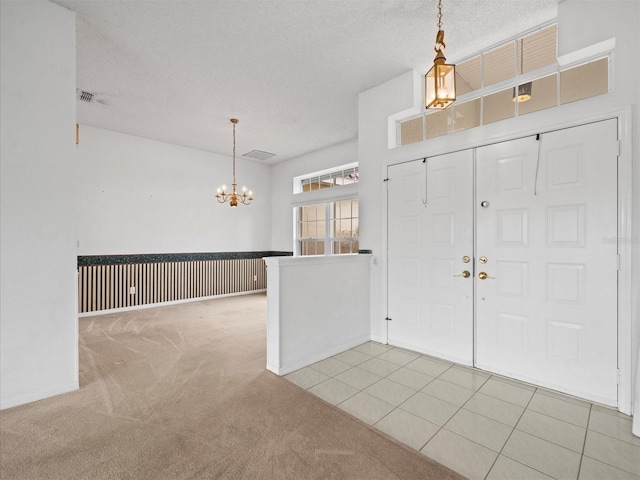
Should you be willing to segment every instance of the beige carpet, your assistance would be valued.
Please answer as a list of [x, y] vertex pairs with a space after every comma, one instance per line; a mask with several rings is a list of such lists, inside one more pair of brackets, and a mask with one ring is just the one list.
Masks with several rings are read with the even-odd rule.
[[80, 319], [80, 391], [0, 412], [0, 478], [7, 479], [374, 479], [452, 479], [461, 477], [266, 370], [266, 298], [263, 294], [226, 298]]

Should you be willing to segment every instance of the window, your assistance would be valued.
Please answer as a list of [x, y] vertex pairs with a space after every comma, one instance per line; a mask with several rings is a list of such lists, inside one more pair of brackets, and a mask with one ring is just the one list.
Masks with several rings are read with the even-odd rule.
[[331, 169], [313, 173], [294, 178], [294, 193], [296, 198], [294, 202], [294, 234], [296, 255], [330, 255], [358, 253], [359, 245], [359, 216], [357, 190], [359, 177], [357, 164], [353, 163]]
[[347, 199], [330, 202], [321, 203], [297, 207], [297, 251], [299, 255], [325, 255], [358, 253], [359, 244], [358, 205], [358, 199]]
[[300, 181], [301, 192], [305, 192], [338, 186], [348, 185], [358, 182], [358, 167], [356, 166], [340, 170], [317, 174], [313, 174], [313, 176], [302, 178]]
[[[609, 54], [601, 52], [578, 63], [574, 63], [560, 67], [557, 57], [557, 25], [552, 25], [511, 40], [456, 64], [456, 84], [458, 91], [458, 101], [448, 109], [430, 112], [398, 122], [397, 145], [405, 145], [480, 126], [576, 101], [608, 93], [610, 89], [609, 78]], [[527, 88], [531, 95], [523, 101], [515, 95], [516, 89]]]

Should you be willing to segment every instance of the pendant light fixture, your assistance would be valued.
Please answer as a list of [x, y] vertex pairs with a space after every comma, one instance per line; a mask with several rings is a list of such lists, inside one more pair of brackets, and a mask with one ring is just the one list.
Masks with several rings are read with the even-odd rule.
[[438, 30], [434, 49], [436, 53], [434, 60], [434, 64], [425, 76], [425, 107], [428, 109], [444, 109], [456, 100], [455, 77], [455, 65], [451, 64], [446, 64], [446, 59], [444, 55], [443, 50], [446, 46], [444, 42], [444, 32], [442, 29], [442, 9], [441, 0], [438, 0]]
[[[532, 82], [527, 82], [513, 88], [513, 102], [525, 102], [531, 99], [532, 91]], [[519, 74], [523, 74], [523, 60], [524, 54], [523, 43], [523, 39], [520, 39], [520, 50], [519, 54], [520, 58], [520, 70]]]
[[236, 124], [240, 121], [237, 119], [233, 118], [229, 120], [233, 125], [233, 159], [232, 168], [233, 174], [232, 193], [226, 193], [226, 186], [224, 185], [217, 189], [216, 197], [220, 203], [224, 203], [229, 202], [231, 207], [237, 207], [239, 203], [249, 205], [253, 199], [251, 190], [247, 193], [246, 187], [243, 187], [241, 195], [236, 192], [237, 186], [235, 168], [236, 139], [235, 132]]

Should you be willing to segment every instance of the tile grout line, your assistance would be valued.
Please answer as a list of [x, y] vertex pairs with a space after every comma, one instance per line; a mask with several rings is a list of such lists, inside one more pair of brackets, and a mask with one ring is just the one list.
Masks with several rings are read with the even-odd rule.
[[[376, 427], [376, 423], [380, 422], [383, 418], [385, 418], [393, 412], [398, 406], [390, 404], [390, 403], [366, 392], [364, 390], [372, 385], [374, 385], [384, 379], [388, 377], [392, 372], [386, 375], [382, 376], [364, 369], [362, 367], [360, 370], [370, 373], [379, 377], [381, 377], [379, 379], [374, 382], [370, 385], [368, 385], [364, 388], [360, 389], [356, 387], [352, 387], [357, 389], [359, 391], [358, 392], [345, 399], [341, 402], [336, 404], [335, 407], [340, 408], [339, 405], [341, 405], [345, 402], [351, 398], [355, 397], [359, 393], [364, 393], [364, 394], [381, 401], [388, 403], [393, 406], [393, 409], [392, 409], [371, 425], [370, 424], [371, 427], [377, 429], [375, 430], [381, 431], [380, 429]], [[374, 358], [378, 358], [386, 353], [392, 350], [394, 347], [389, 347], [389, 349], [385, 350], [386, 351], [380, 353], [377, 355], [371, 355], [367, 353], [363, 352], [360, 352], [360, 350], [355, 350], [357, 351], [364, 354], [369, 356], [371, 358], [369, 358], [363, 362], [361, 362], [357, 365], [352, 365], [350, 369], [344, 371], [346, 371], [351, 370], [364, 363], [365, 363]], [[333, 377], [329, 377], [339, 382], [341, 381], [337, 379], [336, 380], [335, 376], [331, 376]], [[383, 360], [385, 361], [393, 364], [393, 362], [389, 362], [388, 360]], [[340, 373], [344, 373], [345, 372], [341, 372], [336, 375], [340, 375]], [[394, 380], [388, 380], [391, 382]], [[401, 440], [395, 439], [399, 441]], [[399, 367], [402, 368], [402, 366]], [[345, 382], [340, 382], [343, 383]], [[349, 384], [344, 384], [347, 385]], [[348, 385], [351, 386], [353, 385]]]
[[[439, 426], [438, 430], [418, 449], [418, 452], [422, 454], [423, 455], [427, 456], [427, 458], [431, 458], [421, 452], [432, 439], [436, 437], [439, 433], [450, 420], [452, 418], [456, 415], [469, 400], [469, 398], [463, 405], [458, 408], [454, 414], [449, 417], [446, 422], [443, 423], [443, 425]], [[434, 380], [439, 378], [440, 376], [453, 367], [453, 365], [451, 365], [451, 366], [441, 373], [441, 374], [434, 378]], [[427, 394], [425, 393], [425, 395], [429, 395]], [[432, 398], [436, 398], [438, 397], [434, 397]]]
[[[349, 371], [370, 360], [376, 358], [378, 358], [385, 353], [393, 349], [392, 347], [377, 355], [371, 355], [367, 353], [356, 350], [357, 351], [371, 357], [366, 360], [356, 365], [350, 365], [351, 368], [348, 369], [333, 376], [330, 376], [330, 379], [333, 379], [339, 382], [352, 387], [359, 391], [340, 402], [334, 405], [334, 406], [343, 410], [339, 405], [354, 397], [360, 393], [363, 393], [383, 402], [388, 403], [394, 407], [392, 410], [370, 426], [376, 429], [375, 425], [377, 423], [387, 416], [392, 412], [398, 407], [387, 402], [372, 395], [365, 391], [365, 389], [370, 387], [370, 386], [375, 384], [388, 377], [392, 372], [384, 376], [381, 376], [367, 370], [361, 368], [359, 369], [369, 373], [381, 377], [375, 381], [371, 384], [362, 389], [357, 388], [345, 383], [340, 380], [335, 378], [338, 375], [347, 371]], [[381, 431], [378, 427], [377, 430]], [[388, 361], [386, 362], [394, 364]], [[333, 358], [332, 356], [328, 358]], [[342, 363], [347, 363], [346, 361]], [[399, 368], [403, 368], [402, 366]], [[354, 349], [349, 349], [352, 350]], [[393, 380], [388, 380], [391, 381]], [[309, 392], [312, 393], [314, 392]]]
[[[380, 419], [376, 424], [388, 416], [394, 411], [399, 408], [404, 412], [408, 413], [417, 417], [423, 420], [433, 424], [433, 422], [432, 422], [412, 413], [400, 408], [400, 406], [405, 403], [419, 393], [425, 393], [420, 391], [422, 390], [417, 390], [417, 391], [400, 404], [400, 405], [394, 406], [394, 409], [389, 412]], [[417, 449], [417, 453], [421, 453], [420, 451], [430, 440], [432, 438], [442, 429], [442, 426], [439, 426], [439, 428], [429, 440], [419, 449]], [[423, 373], [418, 371], [416, 371], [418, 370], [408, 369], [419, 373]], [[453, 367], [453, 365], [452, 365], [445, 370], [446, 371]], [[407, 365], [404, 366], [399, 368], [409, 368], [405, 366]], [[423, 356], [421, 355], [415, 359], [420, 358]], [[387, 378], [388, 376], [388, 375], [384, 377], [382, 378]], [[435, 377], [434, 380], [437, 378], [439, 377]], [[427, 395], [426, 392], [425, 395]], [[394, 382], [397, 383], [399, 382]], [[412, 387], [407, 387], [410, 388]], [[437, 397], [432, 397], [435, 398]], [[375, 423], [374, 426], [375, 428]]]
[[[388, 374], [383, 376], [378, 380], [372, 384], [372, 385], [376, 383], [377, 383], [383, 379], [388, 379], [389, 376], [395, 372], [403, 368], [406, 368], [415, 372], [422, 373], [424, 373], [410, 368], [407, 365], [420, 358], [424, 356], [425, 355], [420, 354], [406, 364], [402, 365], [398, 365], [393, 362], [387, 361], [389, 360], [383, 360], [385, 361], [399, 367], [399, 368]], [[405, 400], [399, 405], [393, 405], [394, 408], [382, 417], [372, 425], [374, 428], [378, 428], [374, 426], [392, 413], [401, 407], [399, 406], [405, 403], [410, 399], [413, 398], [416, 394], [421, 392], [421, 390], [416, 390], [412, 395]], [[395, 349], [395, 347], [390, 347], [389, 349], [377, 355], [370, 357], [373, 358], [378, 358], [385, 353]], [[399, 383], [400, 382], [393, 382], [396, 383], [402, 386], [409, 388], [413, 390], [413, 388]], [[454, 366], [454, 364], [450, 364], [445, 371], [447, 371], [448, 370]], [[364, 392], [364, 389], [361, 389], [360, 392], [366, 393], [368, 392]], [[420, 449], [418, 449], [416, 453], [420, 453]], [[400, 409], [407, 413], [408, 413], [412, 414], [402, 409]], [[378, 397], [372, 396], [373, 398], [377, 398]], [[419, 418], [422, 418], [417, 415], [415, 415]], [[364, 387], [367, 388], [371, 385]], [[394, 381], [392, 380], [388, 380], [392, 382]], [[379, 399], [380, 400], [384, 401], [385, 400]], [[423, 420], [427, 421], [428, 420], [422, 419]], [[374, 372], [370, 372], [368, 373], [372, 373]], [[433, 379], [437, 378], [439, 377], [436, 377]], [[434, 422], [429, 422], [432, 423]]]
[[[460, 411], [464, 409], [464, 407], [476, 394], [481, 393], [480, 390], [490, 379], [494, 377], [494, 375], [489, 375], [483, 383], [479, 388], [473, 392], [475, 393], [461, 405], [458, 409], [437, 431], [418, 451], [420, 452], [440, 431], [444, 429], [456, 435], [458, 435], [462, 438], [475, 444], [494, 452], [496, 451], [492, 449], [475, 441], [465, 437], [445, 428], [452, 418], [454, 418]], [[509, 427], [511, 428], [511, 432], [501, 448], [496, 457], [484, 478], [486, 478], [490, 473], [498, 459], [502, 454], [504, 447], [515, 430], [515, 425], [512, 427], [499, 421], [478, 413], [468, 410], [471, 412], [488, 419]], [[527, 409], [529, 404], [533, 398], [533, 397], [538, 388], [534, 389], [531, 397], [524, 408], [516, 424], [518, 423], [524, 414]], [[455, 366], [454, 364], [446, 370], [441, 373], [436, 379]], [[538, 470], [533, 468], [526, 465], [527, 467], [546, 475]], [[519, 405], [515, 405], [505, 401], [505, 402], [515, 406], [522, 407]], [[492, 398], [497, 398], [490, 395], [484, 394]], [[521, 463], [515, 460], [517, 463]], [[441, 380], [446, 381], [447, 380]]]
[[[483, 395], [492, 399], [499, 400], [514, 406], [521, 408], [524, 408], [520, 405], [514, 404], [512, 403], [482, 392], [480, 392], [480, 386], [479, 389], [474, 391], [474, 393], [459, 409], [456, 414], [463, 409], [466, 404], [474, 397], [479, 393]], [[471, 410], [466, 410], [474, 414], [482, 417], [489, 420], [494, 421], [500, 424], [508, 427], [514, 429], [515, 427], [496, 419], [475, 411]], [[425, 394], [433, 397], [434, 398], [438, 398], [431, 395], [425, 393]], [[493, 376], [491, 376], [487, 378], [487, 382], [488, 380]], [[447, 380], [442, 380], [445, 381]], [[453, 384], [456, 385], [458, 384]], [[449, 403], [451, 402], [446, 402]], [[526, 411], [526, 406], [525, 409]]]
[[[629, 445], [636, 447], [640, 447], [640, 446], [632, 442], [603, 432], [593, 429], [589, 429], [589, 423], [587, 425], [587, 431], [592, 430], [593, 432], [611, 439], [622, 442]], [[598, 410], [592, 410], [616, 418], [621, 418], [614, 415], [604, 413]], [[589, 420], [590, 422], [591, 416], [591, 410], [590, 413]], [[592, 407], [594, 406], [592, 403]]]
[[[640, 478], [638, 475], [623, 468], [619, 465], [610, 463], [609, 462], [586, 455], [583, 454], [582, 456], [603, 464], [614, 468], [634, 476], [637, 478]], [[596, 434], [604, 436], [608, 438], [622, 442], [635, 447], [636, 445], [626, 442], [615, 437], [612, 437], [608, 435], [592, 430]], [[585, 447], [586, 445], [586, 434], [585, 436]], [[589, 430], [587, 429], [587, 435]]]
[[[445, 427], [464, 407], [479, 391], [486, 382], [493, 377], [493, 375], [489, 375], [478, 389], [460, 406], [453, 415], [452, 414], [443, 425], [439, 427], [438, 431], [417, 451], [422, 450], [442, 429], [446, 429], [448, 431], [482, 447], [492, 450], [488, 447], [445, 428]], [[455, 366], [455, 362], [433, 380], [438, 379], [445, 373]], [[470, 412], [504, 425], [506, 424], [469, 410]], [[429, 393], [421, 392], [428, 396], [438, 399], [455, 406], [455, 405], [428, 394]], [[466, 388], [459, 385], [448, 382], [443, 379], [440, 380], [464, 388]]]
[[580, 457], [580, 459], [577, 478], [580, 478], [580, 474], [586, 446], [586, 442], [589, 431], [589, 424], [591, 419], [591, 415], [593, 406], [591, 403], [589, 410], [589, 413], [585, 430], [585, 434], [583, 442], [582, 451]]
[[[533, 433], [528, 432], [523, 430], [519, 430], [526, 434], [553, 445], [578, 454], [582, 455], [581, 453], [568, 447], [555, 442], [549, 439], [541, 437]], [[529, 411], [534, 413], [548, 418], [560, 422], [565, 423], [573, 427], [582, 428], [581, 426], [575, 424], [562, 419], [557, 418], [538, 411], [533, 409], [529, 410]], [[588, 431], [588, 425], [590, 414], [585, 428], [585, 438]], [[538, 393], [545, 395], [539, 391], [538, 387], [533, 394]], [[529, 403], [521, 416], [529, 409]], [[554, 398], [563, 402], [564, 400], [558, 398]], [[591, 404], [589, 404], [589, 410], [591, 410]], [[565, 403], [571, 403], [570, 401]], [[584, 449], [584, 443], [583, 445], [583, 451]], [[516, 428], [514, 426], [514, 431]], [[533, 395], [531, 400], [533, 399]], [[518, 424], [520, 420], [519, 418]], [[573, 404], [579, 406], [579, 405]]]
[[[474, 393], [451, 415], [443, 425], [439, 426], [438, 430], [417, 450], [420, 454], [423, 448], [443, 429], [445, 429], [450, 432], [459, 435], [459, 434], [445, 428], [446, 424], [461, 411], [468, 402], [477, 394], [484, 384], [494, 377], [494, 375], [489, 374], [484, 381], [477, 390], [469, 389], [467, 390], [473, 390]], [[427, 385], [438, 379], [451, 385], [454, 385], [458, 387], [465, 388], [465, 387], [448, 381], [439, 377], [443, 375], [448, 371], [455, 367], [458, 364], [452, 363], [450, 365], [430, 382]], [[458, 406], [456, 405], [422, 391], [422, 389], [417, 391], [417, 392], [406, 400], [401, 405], [403, 404], [418, 393], [422, 393], [430, 397], [447, 403], [453, 406]], [[509, 427], [513, 429], [516, 428], [499, 421], [478, 413], [471, 411], [469, 411], [487, 419], [492, 420]], [[482, 447], [492, 450], [488, 447], [477, 442], [460, 435], [464, 439], [476, 444]], [[405, 365], [404, 367], [408, 368], [419, 373], [423, 373], [416, 370], [411, 369]], [[505, 402], [515, 406], [522, 407], [519, 405], [513, 404], [510, 402]], [[417, 417], [427, 421], [429, 421], [417, 415]], [[400, 408], [400, 404], [393, 409]], [[492, 398], [497, 398], [490, 395], [486, 395]], [[393, 412], [389, 412], [384, 418]], [[425, 355], [421, 355], [419, 358], [423, 357]], [[431, 358], [427, 356], [428, 359]], [[433, 423], [434, 422], [428, 422]]]
[[[388, 352], [397, 348], [395, 347], [391, 347], [386, 350], [376, 355], [372, 355], [368, 353], [357, 351], [360, 353], [366, 354], [369, 358], [363, 362], [353, 365], [338, 359], [334, 359], [349, 365], [348, 369], [335, 375], [328, 375], [325, 373], [315, 369], [312, 370], [325, 375], [329, 378], [321, 382], [306, 389], [308, 391], [315, 386], [320, 384], [330, 379], [334, 379], [347, 386], [355, 388], [358, 391], [335, 406], [339, 408], [338, 406], [359, 393], [364, 393], [372, 397], [382, 401], [386, 401], [363, 391], [370, 386], [380, 382], [382, 379], [386, 379], [395, 372], [404, 368], [424, 375], [431, 376], [419, 370], [415, 370], [406, 366], [420, 358], [425, 358], [430, 361], [433, 358], [427, 355], [421, 354], [402, 366], [398, 364], [385, 359], [379, 358], [382, 360], [398, 368], [391, 372], [383, 376], [377, 375], [376, 373], [360, 368], [364, 371], [380, 377], [379, 379], [362, 389], [359, 389], [337, 379], [335, 377], [340, 374], [358, 367], [362, 364], [374, 358], [378, 358]], [[539, 393], [542, 395], [562, 401], [573, 404], [575, 403], [552, 394], [546, 395], [547, 392], [542, 390], [540, 387], [534, 387], [532, 391], [533, 393], [513, 427], [504, 423], [481, 414], [472, 411], [470, 411], [490, 420], [496, 421], [511, 428], [511, 431], [490, 468], [485, 478], [490, 474], [500, 456], [504, 456], [542, 474], [547, 475], [547, 474], [520, 462], [512, 459], [502, 453], [509, 440], [512, 436], [524, 414], [529, 408], [531, 402], [536, 394]], [[421, 450], [437, 435], [444, 429], [450, 432], [452, 432], [444, 427], [464, 408], [467, 403], [479, 393], [481, 388], [492, 378], [496, 381], [500, 382], [503, 377], [497, 377], [492, 374], [490, 374], [481, 385], [473, 393], [447, 420], [443, 425], [439, 427], [435, 433], [421, 447], [417, 449], [417, 453], [421, 453]], [[420, 389], [416, 391], [399, 405], [388, 404], [393, 406], [394, 408], [370, 426], [379, 430], [375, 425], [387, 417], [396, 410], [400, 409], [407, 412], [399, 407], [418, 393], [422, 393], [435, 399], [443, 401], [452, 405], [451, 403], [429, 394]], [[436, 362], [448, 364], [447, 368], [431, 380], [427, 385], [438, 379], [448, 384], [463, 388], [468, 388], [440, 377], [458, 365], [447, 361], [443, 362], [441, 360], [434, 358]], [[589, 426], [594, 405], [591, 403], [586, 402], [589, 408], [589, 415], [587, 421], [587, 425], [585, 429], [585, 436], [583, 442], [582, 452], [580, 455], [580, 461], [578, 471], [578, 479], [580, 474], [586, 446], [586, 440], [589, 430]], [[539, 437], [533, 434], [528, 434], [539, 439], [549, 443], [566, 449], [570, 451], [575, 451], [544, 438]], [[558, 421], [568, 423], [569, 425], [578, 426], [561, 419], [559, 419], [531, 409], [531, 411]], [[617, 438], [604, 433], [601, 434], [601, 435], [635, 446], [632, 442], [628, 442], [622, 439]], [[492, 449], [486, 446], [462, 436], [460, 437], [485, 448]], [[514, 382], [513, 384], [506, 379], [507, 381], [500, 383], [522, 388]], [[389, 380], [399, 385], [413, 390], [413, 387], [408, 386], [393, 380]], [[615, 417], [618, 416], [613, 412], [605, 412], [602, 413]], [[501, 398], [483, 393], [483, 395], [500, 400], [502, 400]], [[522, 406], [505, 400], [504, 401], [515, 406], [521, 407]], [[428, 420], [422, 419], [432, 424], [434, 423]], [[459, 365], [463, 367], [465, 365]], [[417, 416], [419, 418], [423, 417]]]
[[[524, 415], [528, 408], [534, 396], [538, 389], [535, 388], [531, 397], [524, 408], [518, 419], [515, 423], [509, 435], [505, 441], [497, 456], [486, 475], [485, 480], [491, 472], [495, 465], [497, 461], [503, 454], [502, 452], [512, 436], [515, 431], [518, 424]], [[548, 475], [528, 465], [523, 464], [517, 460], [511, 458], [506, 455], [503, 456], [507, 457], [516, 462], [526, 466], [545, 475]]]
[[[446, 424], [452, 418], [463, 409], [466, 404], [478, 393], [482, 393], [482, 394], [495, 399], [501, 400], [505, 402], [518, 407], [522, 407], [523, 406], [488, 394], [480, 391], [480, 390], [488, 381], [492, 379], [499, 382], [518, 388], [522, 388], [526, 390], [532, 391], [533, 393], [527, 404], [524, 408], [523, 412], [520, 416], [516, 425], [520, 420], [529, 407], [531, 401], [537, 392], [538, 393], [546, 397], [557, 400], [574, 405], [584, 407], [588, 407], [590, 412], [589, 417], [587, 424], [585, 428], [585, 442], [586, 440], [586, 435], [588, 432], [588, 426], [593, 405], [594, 404], [579, 399], [575, 399], [585, 405], [561, 398], [559, 395], [562, 395], [560, 392], [558, 396], [553, 394], [555, 392], [549, 392], [546, 390], [538, 387], [534, 387], [533, 391], [516, 384], [519, 382], [514, 382], [509, 379], [502, 376], [498, 376], [491, 374], [489, 374], [485, 381], [478, 389], [474, 391], [474, 393], [450, 418], [444, 425], [440, 427], [434, 436], [443, 428], [445, 428]], [[451, 382], [445, 379], [441, 378], [446, 372], [459, 365], [460, 364], [452, 363], [450, 366], [436, 377], [435, 376], [434, 380], [438, 379], [449, 384], [464, 388], [468, 388], [453, 382]], [[570, 451], [577, 453], [576, 451], [545, 438], [540, 437], [532, 433], [524, 432], [534, 437], [544, 441], [552, 444], [558, 447], [564, 448]], [[567, 421], [562, 419], [557, 418], [535, 410], [531, 410], [531, 411], [557, 421], [563, 422], [575, 427], [581, 428], [580, 426]], [[512, 428], [512, 433], [516, 428], [515, 426], [511, 427], [511, 425], [506, 424], [500, 421], [487, 416], [480, 413], [471, 411], [477, 415], [481, 416], [484, 418], [495, 421], [501, 424]], [[605, 434], [607, 433], [595, 432], [604, 436], [635, 446], [632, 442], [628, 442], [622, 439]], [[436, 399], [443, 400], [439, 398], [422, 391], [422, 388], [415, 393], [422, 393]], [[406, 366], [409, 364], [404, 365], [399, 368], [407, 368], [411, 370], [420, 373], [424, 373], [417, 370], [414, 370]], [[618, 417], [612, 412], [603, 412], [606, 414], [614, 417]], [[418, 358], [424, 357], [431, 360], [432, 357], [425, 355], [420, 355]], [[467, 439], [479, 445], [484, 446], [484, 445], [478, 443], [473, 441], [474, 440]], [[399, 406], [395, 406], [394, 410], [401, 407]], [[424, 448], [427, 442], [420, 448]], [[434, 360], [439, 361], [439, 358]], [[403, 402], [404, 404], [408, 399]], [[584, 444], [583, 449], [584, 451]], [[386, 377], [381, 378], [387, 378]]]

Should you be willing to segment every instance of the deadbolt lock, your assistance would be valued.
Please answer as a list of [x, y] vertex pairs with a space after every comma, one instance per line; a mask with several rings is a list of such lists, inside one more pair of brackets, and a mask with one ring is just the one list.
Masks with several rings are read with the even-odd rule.
[[469, 263], [471, 259], [470, 258], [470, 257], [465, 255], [465, 256], [462, 257], [462, 261], [465, 263]]
[[488, 260], [487, 257], [482, 256], [482, 257], [479, 258], [479, 262], [482, 264], [486, 264]]

